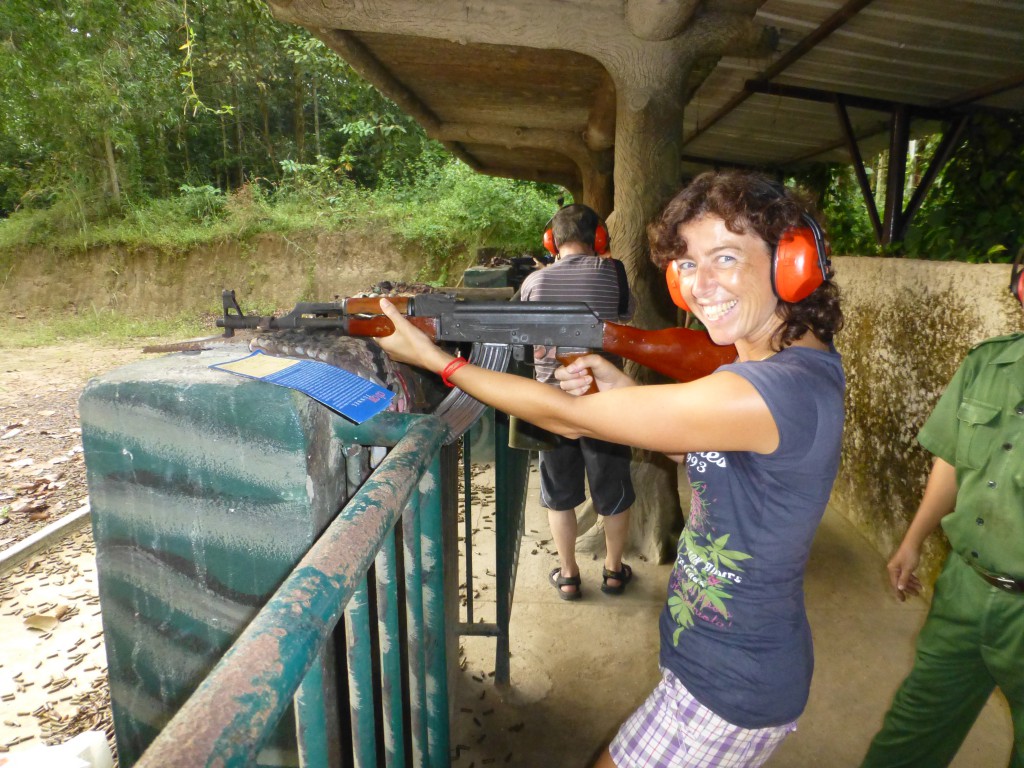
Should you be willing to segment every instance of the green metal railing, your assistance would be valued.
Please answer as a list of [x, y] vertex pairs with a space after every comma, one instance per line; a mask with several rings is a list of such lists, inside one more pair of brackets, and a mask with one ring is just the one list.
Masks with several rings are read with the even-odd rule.
[[510, 623], [520, 544], [523, 533], [527, 483], [531, 457], [531, 452], [510, 448], [508, 444], [508, 416], [499, 412], [490, 412], [481, 418], [493, 420], [495, 499], [495, 622], [475, 622], [473, 579], [474, 566], [471, 492], [471, 464], [470, 441], [465, 439], [463, 451], [464, 473], [464, 561], [466, 565], [466, 621], [459, 624], [459, 633], [463, 635], [496, 637], [495, 680], [498, 685], [508, 685], [510, 681]]
[[[386, 446], [381, 433], [390, 432], [395, 445], [201, 684], [142, 755], [136, 766], [253, 766], [294, 696], [298, 726], [300, 759], [303, 766], [443, 766], [449, 764], [449, 713], [441, 541], [441, 451], [448, 429], [435, 417], [392, 417], [383, 413], [370, 436], [354, 427], [351, 441]], [[331, 695], [337, 683], [323, 671], [333, 669], [334, 661], [345, 668], [337, 677], [347, 679], [347, 696]], [[343, 610], [345, 654], [335, 653], [332, 644]]]

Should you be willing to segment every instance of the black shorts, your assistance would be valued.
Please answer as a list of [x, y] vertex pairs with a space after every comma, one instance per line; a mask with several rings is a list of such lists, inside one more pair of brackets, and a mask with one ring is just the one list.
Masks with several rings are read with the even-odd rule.
[[597, 513], [601, 515], [613, 515], [626, 510], [633, 504], [635, 497], [630, 471], [631, 448], [626, 446], [585, 437], [575, 440], [561, 439], [557, 448], [540, 452], [541, 502], [545, 508], [562, 511], [572, 509], [583, 503], [586, 497], [584, 479], [589, 480], [590, 492]]

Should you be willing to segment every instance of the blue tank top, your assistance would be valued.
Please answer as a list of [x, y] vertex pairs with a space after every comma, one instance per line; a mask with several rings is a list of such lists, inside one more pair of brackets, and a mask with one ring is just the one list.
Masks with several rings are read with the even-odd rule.
[[796, 719], [806, 706], [813, 666], [812, 640], [804, 606], [803, 578], [813, 537], [827, 504], [839, 464], [843, 424], [845, 379], [839, 353], [791, 346], [765, 361], [736, 363], [720, 367], [750, 380], [768, 405], [779, 431], [780, 444], [773, 454], [706, 451], [687, 455], [687, 468], [692, 490], [689, 515], [669, 581], [668, 600], [660, 618], [661, 664], [675, 674], [697, 700], [729, 722], [746, 729], [783, 725]]

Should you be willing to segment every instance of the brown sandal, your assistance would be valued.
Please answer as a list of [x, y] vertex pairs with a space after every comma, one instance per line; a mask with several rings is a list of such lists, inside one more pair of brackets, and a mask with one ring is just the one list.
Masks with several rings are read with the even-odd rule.
[[[603, 569], [603, 582], [601, 588], [602, 592], [612, 595], [621, 595], [624, 591], [626, 586], [632, 578], [632, 569], [628, 564], [622, 563], [620, 571], [612, 571], [607, 568]], [[616, 585], [608, 585], [609, 578], [620, 582]]]
[[[569, 601], [580, 599], [582, 595], [581, 580], [580, 576], [566, 577], [561, 576], [561, 567], [557, 567], [550, 572], [549, 581], [555, 588], [558, 591], [560, 599]], [[562, 589], [567, 586], [575, 587], [572, 591], [566, 591]]]

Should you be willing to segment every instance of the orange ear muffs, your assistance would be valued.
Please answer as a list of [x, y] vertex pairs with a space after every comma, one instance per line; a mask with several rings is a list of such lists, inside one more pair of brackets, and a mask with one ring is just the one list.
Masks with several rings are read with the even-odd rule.
[[830, 277], [829, 250], [822, 231], [813, 218], [805, 214], [803, 218], [806, 226], [790, 228], [784, 232], [777, 245], [773, 256], [771, 277], [773, 290], [780, 299], [789, 303], [799, 302], [808, 296]]
[[[610, 236], [606, 226], [603, 222], [599, 222], [595, 230], [594, 241], [593, 245], [595, 253], [599, 255], [604, 255], [610, 253]], [[545, 248], [552, 256], [557, 256], [558, 252], [557, 244], [555, 244], [553, 230], [551, 225], [553, 221], [554, 217], [549, 221], [545, 228], [542, 241]]]
[[543, 244], [546, 250], [553, 256], [557, 256], [558, 252], [556, 244], [555, 246], [553, 231], [550, 225], [545, 229], [543, 236]]
[[689, 312], [690, 310], [683, 296], [681, 288], [678, 267], [678, 261], [672, 259], [668, 264], [666, 270], [666, 279], [670, 296], [675, 304], [685, 311]]
[[1010, 284], [1009, 288], [1012, 295], [1024, 306], [1024, 246], [1018, 252], [1013, 263], [1011, 273]]
[[599, 255], [604, 255], [610, 252], [610, 238], [609, 233], [604, 223], [599, 223], [595, 231], [594, 246], [595, 253]]

